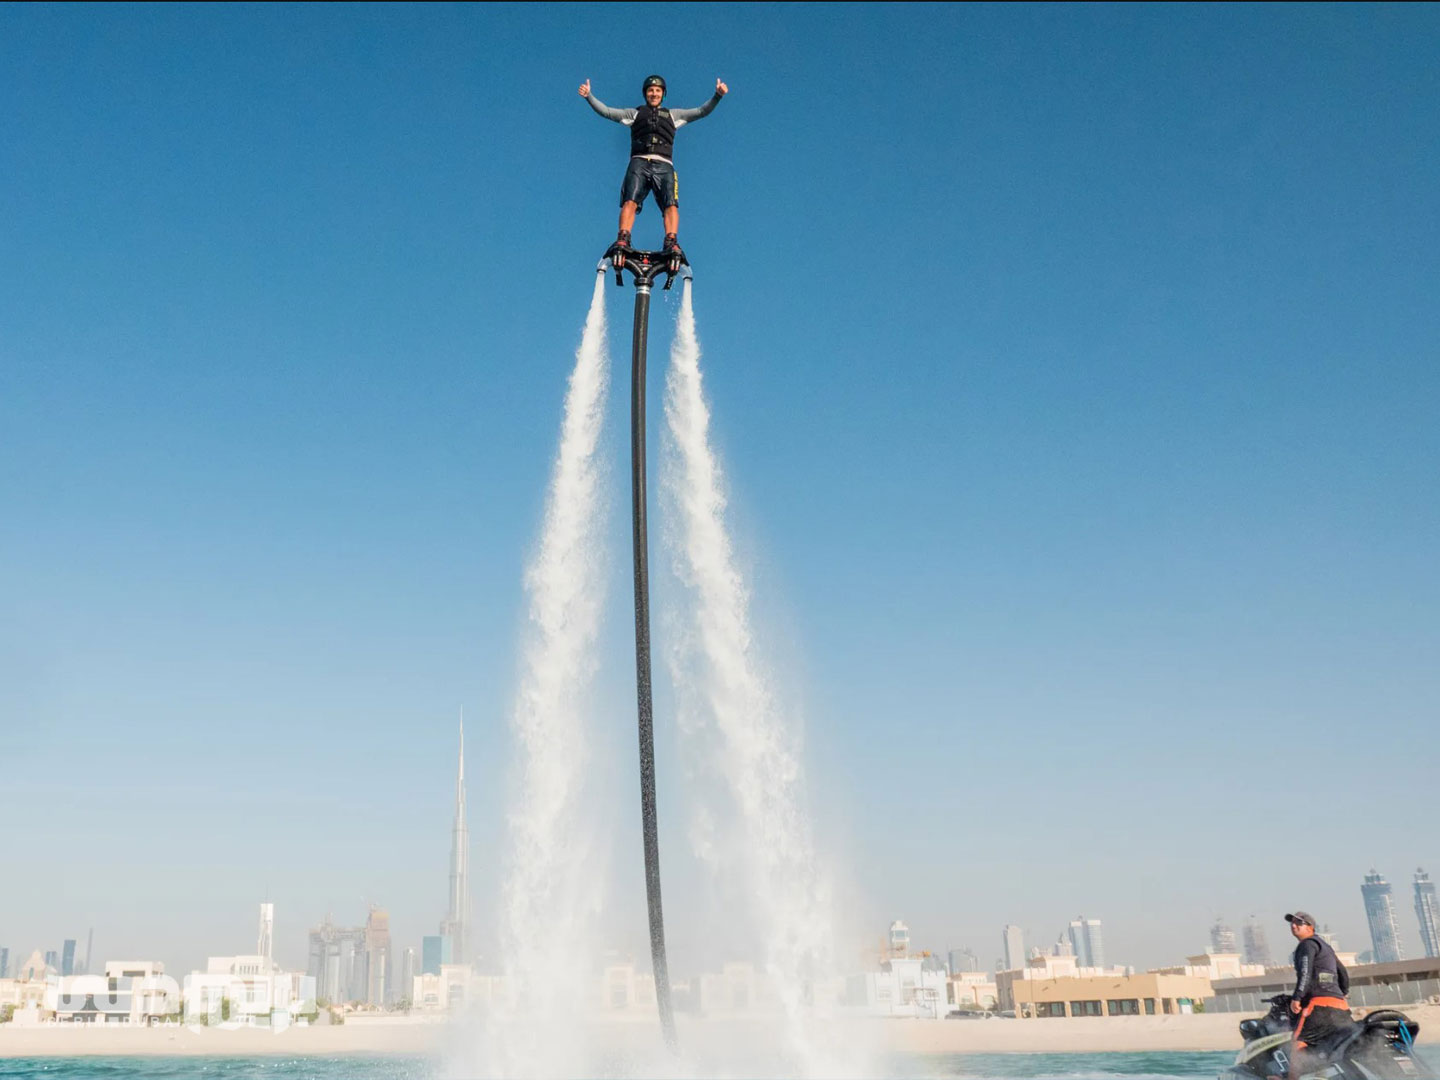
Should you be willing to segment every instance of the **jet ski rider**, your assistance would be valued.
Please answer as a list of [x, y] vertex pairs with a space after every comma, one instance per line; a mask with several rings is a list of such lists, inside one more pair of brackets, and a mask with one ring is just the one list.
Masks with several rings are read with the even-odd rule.
[[1349, 985], [1348, 973], [1330, 944], [1316, 934], [1314, 918], [1306, 912], [1298, 911], [1285, 915], [1292, 935], [1298, 942], [1294, 955], [1296, 982], [1290, 1006], [1291, 1013], [1296, 1017], [1289, 1073], [1290, 1080], [1296, 1080], [1303, 1071], [1298, 1062], [1308, 1046], [1332, 1044], [1334, 1036], [1347, 1032], [1355, 1027], [1346, 998]]
[[619, 231], [615, 247], [617, 264], [629, 250], [633, 224], [647, 193], [653, 192], [657, 205], [662, 209], [665, 233], [664, 252], [684, 258], [678, 244], [678, 182], [673, 163], [673, 146], [676, 130], [687, 123], [707, 116], [728, 92], [728, 86], [718, 78], [714, 95], [702, 107], [687, 109], [666, 109], [661, 106], [667, 90], [665, 80], [657, 74], [645, 78], [642, 88], [645, 104], [636, 108], [619, 109], [607, 106], [592, 94], [589, 79], [577, 90], [600, 116], [631, 128], [631, 157], [622, 185], [620, 201]]

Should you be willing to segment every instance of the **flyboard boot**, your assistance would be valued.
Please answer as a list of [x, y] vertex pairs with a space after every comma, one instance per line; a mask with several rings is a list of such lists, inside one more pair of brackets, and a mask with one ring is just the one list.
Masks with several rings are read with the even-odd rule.
[[681, 266], [689, 263], [678, 243], [677, 233], [666, 233], [662, 253], [666, 257], [668, 270], [671, 275], [678, 274]]
[[634, 252], [631, 243], [631, 230], [620, 230], [615, 241], [605, 253], [605, 257], [611, 260], [618, 274], [624, 267], [627, 256]]

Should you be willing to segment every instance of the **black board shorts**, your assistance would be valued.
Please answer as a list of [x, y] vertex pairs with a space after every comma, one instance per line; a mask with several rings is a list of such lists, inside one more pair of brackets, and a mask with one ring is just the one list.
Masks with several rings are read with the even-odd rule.
[[637, 213], [647, 194], [653, 192], [656, 203], [662, 210], [678, 206], [678, 178], [672, 163], [632, 156], [623, 181], [620, 199], [621, 204], [632, 202], [637, 203]]
[[1355, 1023], [1348, 1009], [1316, 1006], [1305, 1017], [1296, 1038], [1307, 1046], [1319, 1049], [1327, 1049], [1355, 1028]]

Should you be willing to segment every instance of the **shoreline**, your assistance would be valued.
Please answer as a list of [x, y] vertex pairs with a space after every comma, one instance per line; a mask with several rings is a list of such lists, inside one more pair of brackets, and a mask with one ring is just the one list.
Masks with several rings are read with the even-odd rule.
[[[458, 1021], [397, 1017], [310, 1027], [292, 1027], [280, 1033], [261, 1028], [145, 1027], [76, 1025], [0, 1026], [0, 1059], [100, 1056], [205, 1056], [232, 1057], [376, 1055], [441, 1056], [461, 1043], [472, 1041], [479, 1026]], [[921, 1055], [990, 1053], [1235, 1052], [1240, 1047], [1237, 1025], [1248, 1013], [1021, 1020], [928, 1020], [863, 1018], [868, 1041], [888, 1052]], [[681, 1043], [700, 1049], [742, 1042], [769, 1028], [763, 1021], [733, 1019], [701, 1020], [681, 1019]], [[642, 1050], [652, 1044], [657, 1034], [649, 1016], [586, 1026], [592, 1040], [614, 1051]], [[1440, 1044], [1440, 1006], [1423, 1005], [1404, 1010], [1421, 1024], [1420, 1044]], [[850, 1030], [857, 1026], [856, 1019], [838, 1021]]]

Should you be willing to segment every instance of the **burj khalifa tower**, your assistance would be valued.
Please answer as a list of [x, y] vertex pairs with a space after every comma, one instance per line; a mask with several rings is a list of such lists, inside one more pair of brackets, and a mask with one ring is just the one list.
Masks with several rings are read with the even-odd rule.
[[450, 962], [460, 964], [469, 962], [468, 943], [469, 898], [467, 873], [468, 851], [468, 833], [466, 821], [466, 804], [464, 766], [464, 735], [462, 718], [460, 726], [460, 739], [449, 877], [449, 894], [447, 915], [441, 926], [441, 935], [449, 940], [450, 948]]

